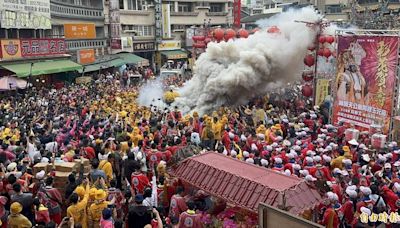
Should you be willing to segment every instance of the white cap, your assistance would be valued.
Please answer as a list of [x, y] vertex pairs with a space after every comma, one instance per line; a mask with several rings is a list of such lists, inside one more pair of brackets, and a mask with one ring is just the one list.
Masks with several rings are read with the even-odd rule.
[[300, 170], [299, 173], [303, 175], [304, 176], [310, 175], [309, 174], [308, 170]]
[[289, 147], [291, 146], [291, 142], [287, 140], [284, 140], [283, 143], [284, 146]]
[[360, 190], [364, 195], [368, 195], [367, 196], [371, 194], [371, 189], [368, 187], [360, 186]]
[[269, 162], [268, 164], [268, 160], [264, 159], [261, 159], [261, 165], [265, 167], [268, 166]]
[[395, 167], [399, 167], [400, 165], [400, 161], [396, 161], [394, 164]]
[[293, 164], [292, 167], [294, 170], [300, 170], [301, 168], [302, 167], [298, 164]]
[[297, 146], [299, 146], [303, 143], [299, 140], [297, 140], [296, 143]]
[[259, 149], [258, 148], [254, 143], [252, 144], [251, 145], [251, 150], [255, 151]]
[[288, 153], [286, 156], [290, 159], [294, 158], [294, 157], [293, 153]]
[[331, 162], [332, 158], [330, 156], [324, 155], [322, 156], [325, 162]]
[[275, 142], [270, 145], [274, 148], [279, 146], [278, 145], [276, 142]]
[[384, 168], [391, 168], [391, 164], [389, 163], [385, 163]]
[[245, 160], [248, 164], [249, 163], [254, 164], [254, 160], [251, 158], [249, 158]]
[[317, 179], [310, 175], [306, 175], [308, 176], [305, 176], [305, 180], [310, 182], [314, 181], [318, 180]]
[[13, 162], [11, 163], [7, 166], [7, 171], [11, 172], [15, 170], [17, 166], [17, 163]]
[[371, 214], [371, 210], [369, 208], [365, 207], [361, 207], [360, 209], [361, 213], [367, 214], [369, 217]]
[[369, 162], [370, 160], [369, 154], [362, 154], [362, 158], [365, 162]]
[[355, 139], [351, 139], [353, 140], [348, 141], [349, 144], [354, 146], [358, 146], [359, 144]]
[[380, 154], [378, 154], [378, 160], [382, 162], [386, 162], [386, 157]]
[[285, 175], [290, 176], [291, 175], [291, 171], [287, 169], [284, 171], [284, 173]]
[[321, 161], [321, 157], [318, 155], [316, 156], [314, 156], [313, 159], [315, 162], [320, 162]]
[[46, 174], [44, 170], [41, 170], [41, 171], [37, 173], [35, 177], [36, 177], [37, 180], [41, 180], [45, 177], [45, 173]]
[[366, 145], [364, 144], [360, 144], [359, 147], [361, 149], [367, 149]]
[[242, 142], [243, 141], [247, 141], [247, 140], [246, 136], [242, 134], [240, 138]]
[[264, 140], [265, 139], [265, 135], [263, 134], [257, 134], [257, 136], [259, 139]]
[[297, 145], [292, 148], [296, 151], [300, 151], [301, 149], [302, 148], [298, 145]]
[[230, 133], [228, 134], [230, 139], [233, 139], [234, 138], [234, 134], [232, 132], [228, 132]]
[[282, 159], [278, 157], [277, 157], [273, 160], [275, 160], [275, 163], [280, 164], [282, 164]]
[[275, 149], [277, 152], [281, 152], [283, 148], [279, 147]]
[[356, 191], [357, 190], [357, 186], [355, 185], [351, 185], [346, 188], [347, 189]]
[[349, 175], [348, 171], [344, 170], [342, 171], [341, 172], [343, 176], [348, 176]]
[[342, 174], [341, 170], [338, 168], [334, 168], [333, 171], [334, 174]]
[[313, 158], [309, 157], [306, 157], [305, 159], [307, 163], [312, 163], [313, 162]]
[[319, 143], [323, 143], [324, 141], [325, 140], [321, 138], [317, 138], [316, 142], [317, 141]]
[[244, 150], [243, 155], [246, 159], [247, 158], [249, 157], [249, 152], [245, 151]]
[[237, 156], [237, 152], [235, 150], [231, 150], [230, 155], [233, 157]]
[[343, 158], [342, 163], [346, 165], [351, 165], [352, 163], [353, 162], [349, 159], [344, 159]]
[[346, 190], [346, 194], [351, 198], [357, 198], [357, 192], [355, 190], [347, 189]]
[[279, 142], [283, 140], [283, 137], [281, 136], [277, 136], [276, 138], [276, 142], [277, 141]]
[[[228, 153], [226, 149], [224, 149], [223, 154], [224, 155], [228, 155]], [[139, 160], [140, 160], [140, 159], [139, 158]]]
[[387, 158], [393, 158], [393, 154], [391, 153], [386, 153], [384, 156]]
[[266, 147], [267, 151], [272, 151], [273, 149], [273, 147], [269, 145]]

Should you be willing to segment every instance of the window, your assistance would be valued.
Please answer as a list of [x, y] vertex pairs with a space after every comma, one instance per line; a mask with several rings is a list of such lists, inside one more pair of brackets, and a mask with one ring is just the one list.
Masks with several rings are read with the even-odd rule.
[[210, 12], [223, 12], [224, 10], [224, 3], [210, 3]]
[[178, 5], [178, 12], [193, 12], [193, 10], [192, 3], [186, 2], [179, 2]]
[[377, 3], [380, 1], [376, 0], [358, 0], [358, 3], [361, 4], [368, 4]]
[[185, 30], [185, 25], [172, 25], [172, 30]]
[[124, 0], [119, 0], [119, 7], [120, 9], [124, 9]]
[[143, 2], [140, 0], [127, 0], [128, 4], [128, 10], [142, 10]]
[[341, 5], [329, 5], [327, 6], [326, 7], [326, 13], [328, 14], [341, 13], [342, 11], [341, 7], [339, 6]]

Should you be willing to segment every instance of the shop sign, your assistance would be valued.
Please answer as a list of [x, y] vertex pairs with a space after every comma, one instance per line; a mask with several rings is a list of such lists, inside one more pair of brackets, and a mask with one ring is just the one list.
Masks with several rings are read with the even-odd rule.
[[18, 39], [5, 39], [0, 41], [1, 49], [1, 55], [3, 60], [16, 59], [22, 58], [21, 57], [21, 51], [20, 40]]
[[89, 24], [64, 24], [64, 35], [66, 39], [95, 39], [96, 37], [96, 33], [95, 24], [91, 23], [87, 23]]
[[51, 29], [50, 1], [51, 0], [0, 0], [0, 27], [3, 28], [26, 29]]
[[154, 51], [155, 46], [154, 42], [142, 42], [140, 43], [134, 43], [133, 46], [133, 51], [136, 52], [153, 51]]
[[170, 50], [174, 50], [181, 49], [181, 41], [175, 40], [162, 40], [161, 43], [158, 44], [158, 49], [159, 51]]
[[118, 49], [116, 50], [122, 49], [121, 40], [120, 38], [112, 38], [111, 41], [111, 48], [114, 49]]
[[66, 53], [66, 49], [65, 40], [61, 38], [56, 38], [50, 39], [44, 38], [42, 39], [21, 39], [20, 44], [21, 42], [21, 56], [23, 57], [27, 57], [48, 56], [61, 55]]
[[95, 62], [95, 53], [94, 49], [82, 49], [84, 50], [79, 50], [77, 56], [79, 65], [80, 64], [90, 64]]

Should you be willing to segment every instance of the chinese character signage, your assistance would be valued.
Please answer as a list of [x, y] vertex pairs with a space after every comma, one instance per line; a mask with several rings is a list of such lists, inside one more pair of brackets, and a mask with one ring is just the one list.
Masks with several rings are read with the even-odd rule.
[[384, 134], [388, 133], [390, 124], [394, 91], [396, 81], [398, 50], [398, 37], [392, 36], [367, 36], [339, 36], [338, 41], [337, 70], [335, 85], [335, 100], [333, 108], [333, 120], [335, 124], [340, 121], [350, 123], [363, 130], [368, 129], [371, 124], [382, 125]]
[[66, 39], [95, 39], [96, 37], [96, 33], [95, 24], [64, 24], [64, 35]]
[[155, 33], [156, 43], [160, 43], [162, 38], [162, 1], [160, 0], [156, 0], [154, 1], [155, 15]]
[[159, 51], [168, 50], [174, 50], [181, 49], [181, 41], [177, 40], [162, 40], [158, 45], [158, 49]]
[[82, 49], [84, 50], [79, 50], [77, 54], [78, 63], [81, 64], [90, 64], [95, 62], [95, 53], [94, 49]]
[[119, 8], [120, 10], [119, 1], [120, 0], [110, 0], [109, 8], [110, 14], [110, 35], [111, 39], [116, 39], [121, 37], [121, 32], [120, 15]]
[[233, 24], [236, 28], [240, 28], [241, 26], [241, 0], [234, 0], [233, 7]]
[[136, 52], [153, 51], [155, 47], [154, 42], [143, 42], [141, 43], [133, 43], [133, 51]]
[[21, 42], [21, 56], [24, 57], [49, 56], [65, 54], [66, 53], [66, 49], [65, 40], [60, 38], [56, 38], [58, 39], [21, 39], [20, 44]]
[[28, 29], [51, 29], [50, 3], [50, 0], [0, 0], [0, 27], [3, 28]]
[[3, 60], [20, 59], [21, 57], [21, 51], [20, 40], [16, 39], [6, 39], [0, 41], [1, 49], [1, 55]]
[[121, 40], [120, 38], [112, 38], [111, 41], [111, 45], [110, 45], [112, 49], [122, 49]]
[[171, 36], [171, 30], [170, 13], [170, 4], [162, 4], [162, 38], [170, 38]]
[[330, 81], [329, 79], [317, 79], [316, 88], [316, 92], [315, 97], [316, 95], [315, 101], [315, 105], [317, 105], [319, 106], [324, 102], [325, 98], [329, 95], [329, 91]]

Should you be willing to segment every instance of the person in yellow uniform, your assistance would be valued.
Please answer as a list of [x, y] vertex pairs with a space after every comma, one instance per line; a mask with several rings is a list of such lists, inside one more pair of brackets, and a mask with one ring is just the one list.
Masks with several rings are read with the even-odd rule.
[[100, 189], [96, 191], [95, 200], [95, 202], [90, 206], [88, 216], [89, 214], [89, 227], [98, 228], [100, 227], [100, 220], [102, 216], [102, 211], [110, 205], [113, 205], [115, 201], [115, 198], [112, 199], [112, 201], [106, 201], [107, 195], [107, 194], [104, 190]]
[[113, 178], [113, 170], [112, 165], [114, 161], [115, 155], [112, 153], [110, 153], [107, 158], [107, 160], [102, 160], [99, 165], [99, 169], [103, 170], [105, 173], [107, 177], [107, 180], [108, 182], [112, 180]]
[[67, 216], [73, 218], [76, 224], [81, 224], [82, 228], [86, 228], [88, 227], [87, 222], [87, 206], [89, 198], [90, 188], [89, 181], [87, 180], [86, 188], [82, 199], [79, 202], [79, 195], [77, 194], [82, 194], [83, 193], [81, 189], [79, 191], [79, 193], [76, 192], [73, 193], [70, 197], [70, 201], [72, 204], [67, 209]]
[[224, 125], [223, 125], [222, 121], [218, 120], [218, 117], [214, 117], [213, 120], [214, 120], [213, 122], [212, 129], [213, 127], [214, 137], [216, 141], [221, 141], [223, 129]]
[[332, 160], [331, 163], [331, 168], [332, 170], [336, 168], [341, 169], [343, 169], [343, 160], [347, 158], [350, 159], [351, 157], [350, 150], [348, 146], [343, 146], [342, 150], [340, 151], [339, 152], [339, 156]]
[[10, 228], [30, 228], [32, 227], [32, 223], [30, 222], [28, 218], [21, 214], [23, 208], [21, 204], [17, 202], [15, 202], [11, 204], [10, 209], [11, 214], [8, 217], [8, 222], [7, 227]]

